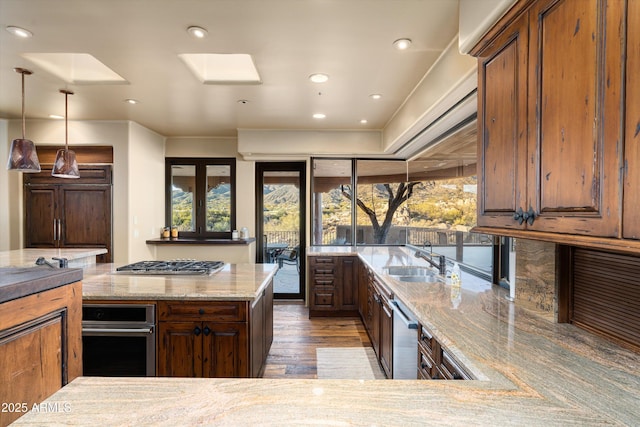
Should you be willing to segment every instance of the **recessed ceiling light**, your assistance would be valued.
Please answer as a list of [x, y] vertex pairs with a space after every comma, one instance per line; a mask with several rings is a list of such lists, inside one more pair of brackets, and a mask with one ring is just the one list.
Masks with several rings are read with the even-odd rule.
[[64, 116], [54, 114], [50, 114], [48, 117], [52, 119], [64, 119]]
[[410, 39], [406, 38], [402, 38], [394, 41], [393, 44], [394, 47], [399, 50], [405, 50], [409, 48], [411, 46], [412, 42]]
[[361, 119], [360, 122], [361, 124], [365, 124], [369, 122], [365, 119]]
[[371, 94], [370, 97], [375, 100], [381, 99], [382, 97], [382, 95], [380, 94]]
[[327, 81], [328, 81], [329, 77], [327, 74], [319, 73], [314, 73], [316, 74], [312, 74], [309, 76], [309, 80], [315, 83], [323, 83]]
[[245, 99], [241, 99], [237, 101], [237, 103], [242, 104], [248, 104], [249, 102], [250, 101]]
[[23, 38], [28, 38], [33, 36], [33, 34], [29, 31], [25, 29], [19, 27], [13, 26], [7, 26], [6, 29], [7, 31], [16, 36]]
[[135, 99], [125, 99], [124, 102], [126, 102], [126, 103], [134, 105], [139, 103], [139, 101]]
[[188, 27], [187, 31], [192, 37], [200, 39], [205, 38], [208, 34], [207, 30], [201, 27], [195, 26], [192, 26]]
[[323, 119], [327, 116], [325, 114], [321, 113], [315, 113], [314, 115], [313, 113], [313, 118], [318, 119]]

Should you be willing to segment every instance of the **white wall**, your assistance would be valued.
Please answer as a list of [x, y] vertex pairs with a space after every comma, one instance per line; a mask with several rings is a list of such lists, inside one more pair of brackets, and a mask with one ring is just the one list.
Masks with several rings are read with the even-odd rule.
[[238, 129], [237, 151], [245, 158], [267, 160], [294, 160], [304, 159], [310, 156], [378, 156], [382, 154], [381, 131], [326, 131], [304, 130], [283, 130]]
[[[128, 212], [113, 212], [124, 217], [119, 219], [119, 223], [127, 223], [125, 229], [118, 229], [119, 238], [128, 242], [128, 252], [122, 256], [117, 252], [115, 262], [120, 263], [132, 262], [155, 259], [155, 247], [146, 244], [146, 240], [160, 237], [160, 229], [164, 226], [165, 220], [164, 208], [165, 198], [165, 182], [164, 137], [131, 121], [129, 125], [128, 164], [127, 174], [129, 178], [128, 187]], [[114, 175], [114, 181], [119, 178]]]
[[0, 251], [10, 250], [12, 237], [11, 234], [10, 209], [10, 199], [11, 187], [16, 185], [19, 173], [7, 171], [5, 166], [8, 160], [8, 155], [11, 144], [11, 140], [8, 135], [8, 121], [0, 118], [0, 140], [2, 141], [0, 153]]

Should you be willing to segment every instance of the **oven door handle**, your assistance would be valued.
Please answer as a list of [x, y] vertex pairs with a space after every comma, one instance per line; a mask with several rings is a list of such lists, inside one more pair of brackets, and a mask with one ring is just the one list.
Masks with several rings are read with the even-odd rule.
[[155, 327], [151, 326], [147, 328], [82, 328], [83, 335], [131, 335], [150, 334], [154, 334], [154, 328]]

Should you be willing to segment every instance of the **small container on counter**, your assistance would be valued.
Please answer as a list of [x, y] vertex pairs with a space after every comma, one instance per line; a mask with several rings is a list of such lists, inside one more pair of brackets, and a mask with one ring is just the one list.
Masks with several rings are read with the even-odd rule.
[[239, 235], [238, 230], [233, 230], [232, 233], [232, 240], [237, 240], [239, 239]]
[[249, 237], [249, 231], [247, 227], [242, 227], [240, 231], [240, 238], [243, 239], [248, 239]]
[[171, 227], [171, 238], [173, 239], [177, 239], [178, 237], [178, 231], [177, 227]]
[[169, 238], [170, 236], [170, 228], [168, 227], [163, 227], [162, 232], [161, 234], [162, 238]]

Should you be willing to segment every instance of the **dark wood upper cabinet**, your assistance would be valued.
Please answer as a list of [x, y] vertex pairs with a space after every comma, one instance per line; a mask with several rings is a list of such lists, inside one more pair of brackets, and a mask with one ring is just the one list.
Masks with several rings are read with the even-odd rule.
[[515, 12], [510, 12], [473, 52], [479, 59], [479, 226], [621, 238], [621, 199], [620, 170], [623, 145], [623, 100], [625, 4], [619, 1], [595, 0], [542, 0], [517, 3]]
[[528, 20], [523, 16], [509, 28], [483, 52], [479, 59], [478, 110], [478, 161], [482, 175], [478, 188], [478, 225], [511, 228], [520, 228], [520, 224], [512, 219], [516, 211], [526, 205], [527, 118], [526, 114], [527, 102], [526, 94], [527, 84]]
[[25, 248], [106, 248], [108, 253], [97, 256], [97, 262], [112, 262], [112, 200], [111, 165], [100, 165], [81, 168], [81, 179], [67, 180], [51, 177], [49, 169], [37, 174], [25, 174], [24, 183], [25, 225]]

